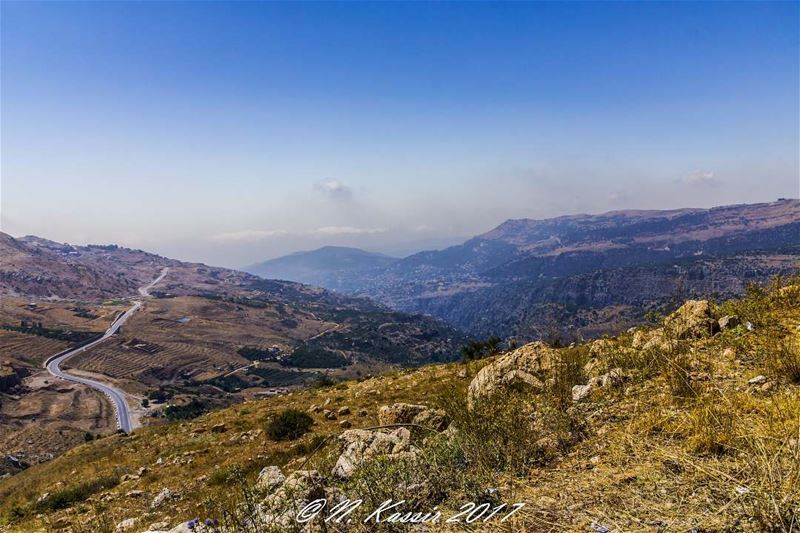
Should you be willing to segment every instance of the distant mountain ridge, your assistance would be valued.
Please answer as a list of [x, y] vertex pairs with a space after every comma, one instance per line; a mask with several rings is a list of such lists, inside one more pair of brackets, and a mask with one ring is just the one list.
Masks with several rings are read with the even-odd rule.
[[709, 209], [639, 210], [616, 211], [595, 215], [571, 215], [542, 220], [512, 219], [483, 234], [443, 250], [420, 252], [377, 269], [367, 270], [329, 280], [326, 287], [350, 294], [368, 296], [395, 309], [430, 314], [479, 337], [494, 334], [526, 340], [548, 336], [556, 328], [576, 336], [594, 336], [617, 331], [638, 321], [645, 310], [663, 308], [680, 297], [697, 296], [728, 297], [741, 293], [747, 281], [762, 281], [773, 275], [795, 271], [800, 253], [800, 200], [784, 199], [768, 203], [732, 205]]
[[344, 276], [351, 276], [362, 271], [385, 267], [398, 259], [381, 254], [350, 247], [326, 246], [315, 250], [298, 252], [259, 263], [243, 267], [242, 270], [265, 278], [281, 279], [325, 287], [330, 287], [336, 285], [336, 280]]

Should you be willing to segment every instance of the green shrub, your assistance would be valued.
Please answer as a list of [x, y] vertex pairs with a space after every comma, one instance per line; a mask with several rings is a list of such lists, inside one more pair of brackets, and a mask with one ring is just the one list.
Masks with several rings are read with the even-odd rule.
[[196, 399], [192, 399], [191, 402], [185, 405], [170, 405], [165, 410], [166, 417], [170, 420], [186, 420], [195, 418], [203, 414], [208, 410], [206, 403]]
[[305, 412], [294, 409], [286, 409], [270, 420], [266, 427], [266, 431], [269, 438], [275, 441], [294, 440], [309, 432], [314, 420]]
[[115, 476], [106, 476], [56, 491], [50, 494], [45, 498], [37, 501], [34, 506], [37, 512], [53, 511], [70, 507], [76, 503], [86, 500], [91, 495], [101, 491], [115, 487], [119, 482], [119, 478]]

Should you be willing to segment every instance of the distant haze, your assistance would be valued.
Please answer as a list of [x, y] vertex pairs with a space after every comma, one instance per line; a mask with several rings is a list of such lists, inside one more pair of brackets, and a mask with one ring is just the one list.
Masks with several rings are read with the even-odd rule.
[[455, 244], [511, 218], [539, 218], [616, 209], [694, 207], [769, 201], [799, 195], [798, 2], [637, 3], [102, 3], [2, 2], [2, 74], [2, 230], [17, 236], [31, 234], [73, 243], [116, 243], [183, 259], [235, 267], [325, 245], [354, 246], [395, 256]]

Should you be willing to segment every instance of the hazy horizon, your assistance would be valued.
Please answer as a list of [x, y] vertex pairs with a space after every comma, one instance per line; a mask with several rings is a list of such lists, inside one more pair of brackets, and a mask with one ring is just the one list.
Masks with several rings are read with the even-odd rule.
[[269, 3], [2, 3], [2, 189], [0, 225], [11, 235], [31, 234], [71, 244], [115, 243], [185, 260], [235, 267], [326, 245], [352, 246], [396, 256], [461, 242], [510, 218], [536, 218], [624, 209], [662, 209], [762, 202], [800, 195], [798, 72], [798, 5], [794, 3], [408, 3], [305, 4]]

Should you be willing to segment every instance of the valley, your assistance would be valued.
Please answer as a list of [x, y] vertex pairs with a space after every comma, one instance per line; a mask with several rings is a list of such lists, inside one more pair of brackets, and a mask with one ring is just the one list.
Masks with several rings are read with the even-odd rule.
[[[319, 381], [376, 374], [392, 367], [455, 359], [462, 337], [458, 332], [431, 318], [394, 312], [377, 304], [294, 283], [265, 280], [240, 272], [177, 261], [140, 251], [111, 246], [73, 247], [38, 238], [15, 239], [2, 234], [0, 330], [3, 370], [11, 376], [0, 393], [1, 456], [13, 456], [28, 465], [49, 459], [80, 442], [115, 430], [115, 412], [104, 395], [84, 385], [68, 383], [47, 374], [43, 363], [53, 355], [102, 335], [119, 316], [128, 316], [103, 341], [61, 358], [61, 371], [116, 388], [126, 398], [135, 425], [161, 424], [185, 413], [196, 414], [265, 395], [284, 394], [299, 386], [311, 386]], [[37, 264], [40, 274], [32, 278], [30, 264]], [[5, 464], [4, 471], [15, 472], [20, 468]]]
[[[800, 258], [800, 200], [782, 199], [771, 203], [732, 205], [709, 209], [643, 210], [616, 211], [597, 215], [571, 215], [542, 220], [520, 219], [508, 221], [457, 246], [435, 251], [424, 251], [379, 267], [338, 270], [318, 279], [321, 286], [347, 294], [368, 297], [400, 311], [424, 313], [441, 319], [476, 338], [496, 335], [519, 342], [559, 337], [566, 341], [617, 333], [641, 321], [647, 311], [664, 313], [688, 297], [729, 298], [743, 293], [745, 284], [795, 272]], [[318, 260], [311, 251], [308, 261], [315, 265]]]

